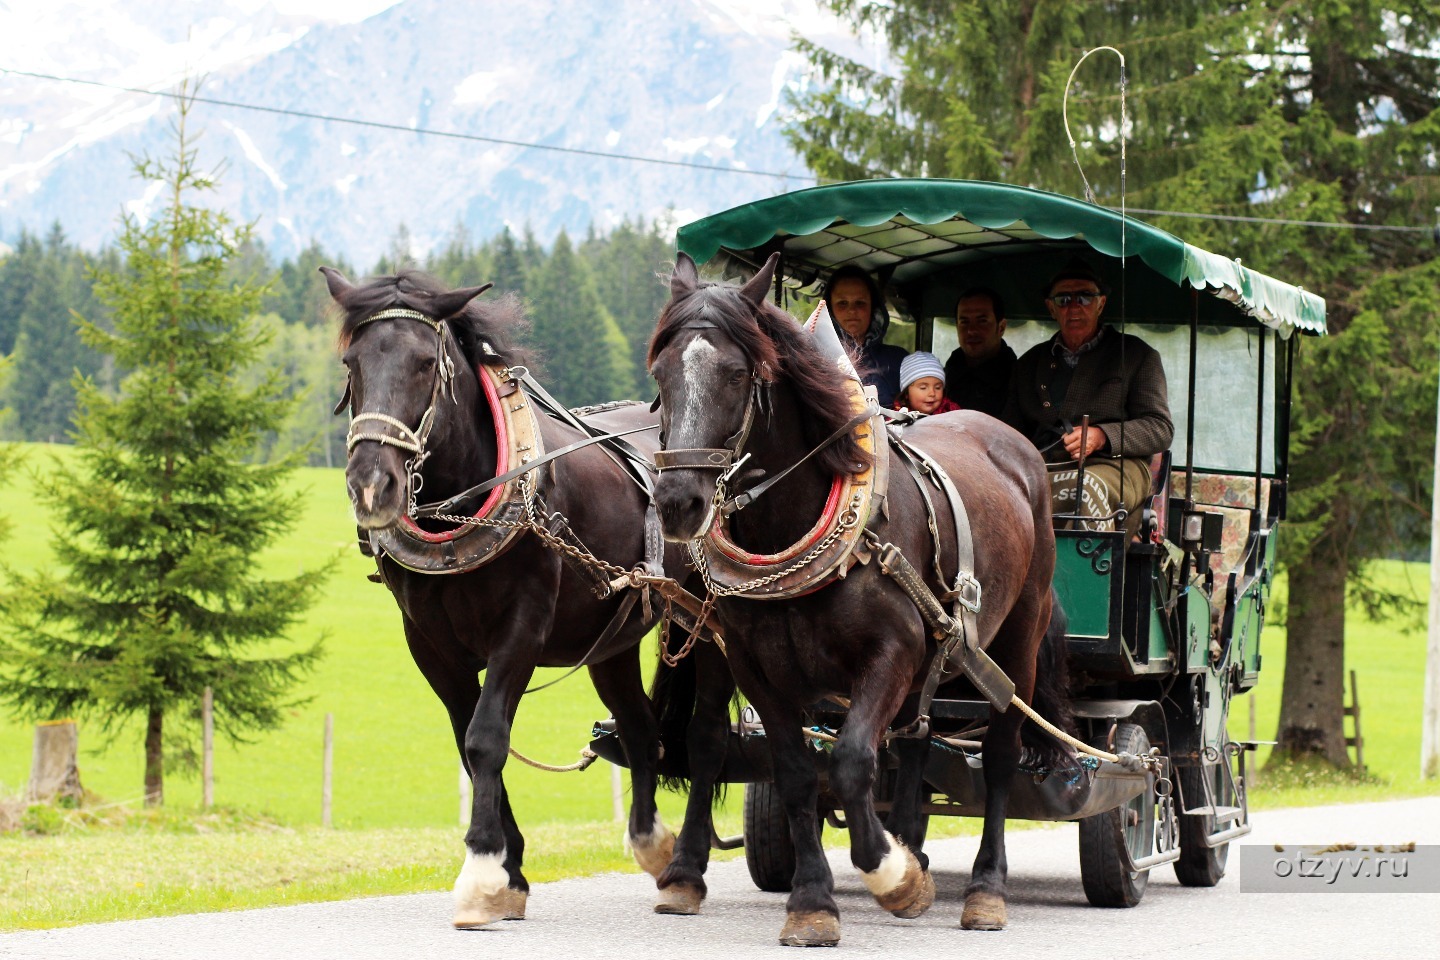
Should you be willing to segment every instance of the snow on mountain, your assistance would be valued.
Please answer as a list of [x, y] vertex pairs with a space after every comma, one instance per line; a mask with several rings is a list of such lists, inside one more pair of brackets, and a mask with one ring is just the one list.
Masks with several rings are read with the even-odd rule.
[[[155, 90], [196, 69], [209, 71], [201, 96], [219, 100], [487, 138], [489, 142], [204, 104], [193, 115], [204, 128], [201, 163], [225, 163], [215, 202], [251, 221], [276, 252], [287, 255], [312, 239], [362, 265], [372, 263], [404, 223], [420, 256], [463, 224], [476, 238], [528, 224], [545, 241], [561, 229], [609, 228], [627, 216], [669, 216], [674, 223], [812, 182], [780, 134], [779, 115], [786, 90], [804, 81], [805, 64], [788, 50], [791, 29], [844, 43], [841, 31], [808, 0], [528, 0], [520, 3], [368, 0], [371, 17], [335, 19], [323, 0], [161, 0], [105, 6], [103, 15], [82, 16], [73, 3], [35, 6], [21, 31], [1, 30], [0, 66]], [[39, 231], [58, 218], [73, 239], [93, 246], [112, 236], [119, 210], [150, 211], [144, 184], [131, 176], [129, 153], [166, 154], [172, 107], [164, 98], [0, 73], [0, 236], [11, 239], [22, 223]], [[704, 170], [537, 149], [523, 143], [705, 164], [723, 169]], [[739, 171], [780, 172], [784, 177], [747, 175]]]

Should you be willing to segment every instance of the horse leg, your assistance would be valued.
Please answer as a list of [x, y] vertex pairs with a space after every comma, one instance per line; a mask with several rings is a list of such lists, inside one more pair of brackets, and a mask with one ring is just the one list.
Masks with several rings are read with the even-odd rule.
[[[1002, 714], [991, 708], [989, 727], [982, 744], [986, 796], [982, 838], [966, 892], [962, 929], [999, 930], [1006, 925], [1005, 887], [1008, 872], [1004, 835], [1006, 808], [1011, 785], [1021, 757], [1021, 727], [1025, 718], [1013, 705]], [[1017, 696], [1028, 703], [1033, 700], [1036, 677], [1036, 658], [1051, 613], [1048, 576], [1027, 583], [987, 650], [1015, 684]]]
[[812, 754], [802, 735], [802, 714], [796, 705], [777, 692], [746, 680], [736, 659], [731, 662], [741, 686], [761, 716], [772, 755], [775, 784], [784, 805], [796, 854], [796, 866], [787, 905], [787, 918], [779, 940], [785, 946], [835, 946], [840, 940], [838, 909], [833, 896], [833, 878], [820, 841], [818, 810], [818, 778]]
[[[483, 666], [456, 644], [444, 645], [432, 641], [411, 618], [402, 613], [404, 632], [415, 663], [447, 711], [461, 764], [474, 783], [474, 771], [466, 756], [466, 731], [475, 715], [482, 690], [478, 677], [478, 667]], [[514, 817], [502, 781], [500, 814], [507, 855], [505, 864], [508, 880], [505, 896], [505, 919], [524, 919], [529, 886], [521, 871], [524, 841]]]
[[[533, 663], [507, 664], [493, 658], [490, 663], [485, 684], [465, 736], [465, 753], [474, 788], [470, 828], [464, 837], [468, 855], [454, 886], [456, 908], [453, 925], [461, 930], [487, 926], [514, 913], [528, 886], [520, 870], [520, 850], [509, 849], [504, 809], [509, 805], [501, 777], [510, 744], [511, 726], [521, 693], [533, 674]], [[509, 819], [509, 832], [519, 835], [512, 815]]]
[[504, 920], [524, 920], [528, 898], [528, 882], [522, 872], [525, 842], [513, 813], [502, 775], [500, 800], [501, 806], [501, 824], [505, 842], [506, 857], [504, 865], [509, 878], [503, 900]]
[[659, 731], [650, 702], [644, 691], [639, 672], [638, 646], [588, 668], [597, 693], [616, 720], [616, 730], [629, 765], [632, 785], [632, 798], [627, 838], [638, 865], [653, 877], [658, 877], [669, 862], [675, 837], [659, 817], [655, 804], [656, 781], [659, 758]]
[[[903, 701], [910, 681], [909, 671], [891, 670], [891, 677], [862, 674], [851, 687], [854, 700], [830, 759], [830, 785], [843, 805], [850, 834], [852, 863], [861, 871], [862, 880], [879, 904], [900, 918], [919, 917], [935, 900], [935, 886], [930, 874], [904, 842], [887, 832], [875, 812], [873, 798], [878, 746], [885, 729]], [[886, 684], [880, 691], [856, 693], [871, 690], [877, 681]]]
[[[928, 857], [922, 850], [928, 828], [928, 818], [923, 811], [925, 792], [924, 771], [930, 748], [929, 741], [924, 739], [901, 738], [892, 742], [891, 747], [899, 760], [891, 809], [885, 823], [886, 829], [915, 855], [922, 869], [928, 870]], [[911, 718], [897, 717], [893, 724], [902, 728], [913, 716], [913, 712]]]
[[983, 740], [983, 762], [986, 787], [982, 839], [972, 869], [971, 881], [966, 891], [961, 926], [968, 930], [1001, 930], [1006, 924], [1005, 886], [1008, 870], [1006, 859], [1004, 834], [1006, 809], [1011, 784], [1020, 757], [1020, 725], [1024, 717], [1017, 708], [1012, 707], [1002, 714], [991, 709], [989, 728]]
[[[715, 785], [719, 779], [728, 748], [729, 720], [728, 704], [734, 693], [734, 684], [723, 655], [713, 643], [700, 643], [693, 650], [687, 663], [695, 678], [694, 708], [686, 733], [690, 785], [684, 823], [669, 864], [656, 881], [662, 895], [655, 912], [686, 915], [698, 913], [708, 891], [703, 876], [708, 865], [713, 829], [712, 811]], [[687, 669], [685, 660], [675, 669]]]

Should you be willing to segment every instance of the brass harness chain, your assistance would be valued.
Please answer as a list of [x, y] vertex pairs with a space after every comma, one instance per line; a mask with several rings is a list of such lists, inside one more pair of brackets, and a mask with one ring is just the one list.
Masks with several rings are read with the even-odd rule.
[[[857, 492], [852, 498], [849, 506], [840, 514], [836, 527], [807, 554], [790, 566], [770, 574], [728, 587], [718, 583], [713, 579], [698, 538], [689, 544], [690, 553], [705, 583], [710, 597], [715, 599], [742, 594], [768, 585], [794, 573], [811, 564], [859, 522], [857, 510], [861, 496]], [[723, 501], [723, 494], [717, 494], [717, 501]]]
[[[535, 535], [548, 547], [583, 564], [606, 573], [629, 588], [646, 589], [652, 584], [674, 582], [671, 578], [647, 574], [639, 567], [628, 569], [598, 558], [581, 544], [570, 542], [556, 535], [542, 522], [536, 509], [534, 491], [528, 474], [519, 481], [524, 517], [518, 520], [496, 520], [487, 518], [437, 514], [434, 519], [453, 524], [527, 530]], [[668, 666], [675, 667], [690, 651], [709, 620], [716, 598], [712, 593], [703, 602], [694, 626], [681, 650], [673, 656], [665, 652], [663, 646], [660, 654]], [[673, 617], [673, 602], [665, 597], [663, 619], [669, 622]]]

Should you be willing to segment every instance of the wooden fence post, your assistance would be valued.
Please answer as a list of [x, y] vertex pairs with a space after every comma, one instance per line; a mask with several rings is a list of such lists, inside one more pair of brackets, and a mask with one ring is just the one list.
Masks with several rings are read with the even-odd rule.
[[202, 807], [207, 810], [212, 809], [214, 802], [213, 761], [213, 739], [214, 735], [213, 710], [213, 690], [208, 685], [204, 690], [202, 701]]
[[1352, 718], [1353, 736], [1346, 736], [1345, 741], [1346, 747], [1355, 747], [1355, 766], [1362, 777], [1366, 771], [1363, 755], [1363, 737], [1361, 723], [1361, 718], [1356, 677], [1356, 671], [1352, 669], [1349, 673], [1351, 706], [1343, 708], [1343, 715]]
[[[1257, 710], [1255, 693], [1248, 694], [1248, 738], [1251, 743], [1255, 743], [1257, 738]], [[1258, 761], [1258, 755], [1252, 755], [1253, 769], [1248, 769], [1248, 779], [1251, 786], [1258, 782], [1260, 765]]]
[[623, 822], [626, 818], [623, 794], [623, 785], [620, 765], [611, 764], [612, 809], [614, 821]]
[[473, 803], [473, 782], [462, 759], [459, 764], [458, 788], [459, 798], [459, 825], [468, 826], [470, 822]]
[[322, 799], [322, 826], [328, 828], [332, 826], [332, 789], [333, 767], [333, 712], [325, 715], [324, 733]]

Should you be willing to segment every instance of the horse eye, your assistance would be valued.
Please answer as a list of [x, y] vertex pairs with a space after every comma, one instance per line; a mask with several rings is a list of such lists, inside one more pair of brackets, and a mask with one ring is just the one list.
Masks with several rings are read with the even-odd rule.
[[730, 385], [740, 385], [746, 378], [746, 374], [742, 371], [738, 371], [731, 374], [729, 381]]

